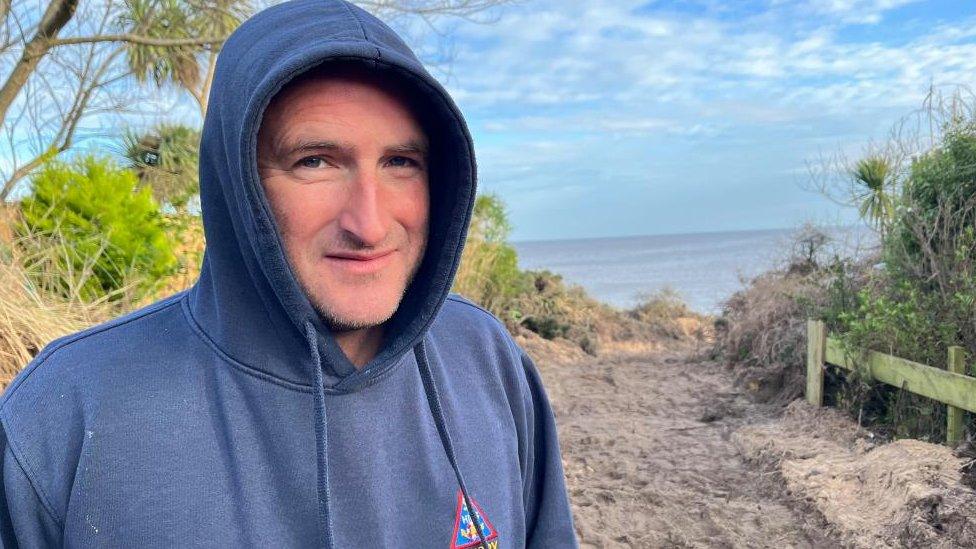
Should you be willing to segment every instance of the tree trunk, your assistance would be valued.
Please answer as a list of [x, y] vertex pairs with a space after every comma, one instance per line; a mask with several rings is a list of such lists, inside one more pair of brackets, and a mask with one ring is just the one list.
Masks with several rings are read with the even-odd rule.
[[50, 40], [56, 37], [61, 30], [74, 15], [78, 5], [78, 0], [52, 0], [48, 6], [37, 28], [37, 32], [26, 44], [22, 55], [15, 65], [11, 73], [0, 89], [0, 124], [2, 124], [11, 105], [40, 61], [50, 48]]

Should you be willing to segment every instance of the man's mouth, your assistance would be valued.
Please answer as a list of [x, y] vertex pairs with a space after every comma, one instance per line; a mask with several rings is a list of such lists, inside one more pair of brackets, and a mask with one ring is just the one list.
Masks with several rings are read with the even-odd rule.
[[342, 253], [328, 254], [327, 257], [333, 258], [366, 261], [377, 259], [390, 254], [395, 250], [390, 250], [388, 251], [368, 254], [362, 253], [352, 253], [354, 252]]
[[378, 270], [386, 266], [392, 259], [396, 250], [391, 250], [383, 252], [365, 254], [367, 253], [343, 252], [326, 255], [326, 259], [332, 264], [341, 269], [354, 274], [367, 274]]

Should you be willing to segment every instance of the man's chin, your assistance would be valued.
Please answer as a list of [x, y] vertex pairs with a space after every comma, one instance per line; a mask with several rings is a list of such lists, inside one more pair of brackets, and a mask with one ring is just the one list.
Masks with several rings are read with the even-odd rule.
[[345, 303], [343, 307], [336, 303], [330, 303], [325, 299], [317, 299], [306, 284], [301, 285], [322, 322], [334, 333], [340, 333], [366, 329], [379, 326], [387, 322], [395, 314], [406, 295], [408, 289], [413, 279], [413, 272], [409, 281], [391, 303], [392, 296], [387, 295], [383, 298], [378, 298], [376, 302], [368, 303]]
[[396, 311], [396, 306], [388, 312], [369, 315], [345, 315], [334, 311], [316, 304], [315, 309], [323, 323], [327, 326], [330, 331], [334, 333], [340, 333], [366, 329], [382, 325], [390, 319]]

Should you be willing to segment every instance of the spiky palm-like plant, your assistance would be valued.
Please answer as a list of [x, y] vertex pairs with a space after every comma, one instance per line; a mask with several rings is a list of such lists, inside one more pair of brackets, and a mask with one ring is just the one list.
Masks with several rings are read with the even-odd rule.
[[881, 232], [885, 233], [894, 214], [894, 200], [891, 192], [893, 169], [890, 161], [882, 156], [870, 156], [857, 162], [852, 171], [852, 179], [862, 188], [857, 196], [859, 203], [859, 212], [861, 216]]
[[[137, 30], [148, 37], [173, 39], [207, 36], [228, 36], [253, 10], [250, 0], [125, 0], [126, 10], [118, 21], [121, 28]], [[130, 43], [127, 47], [127, 60], [136, 79], [141, 83], [151, 81], [158, 86], [173, 84], [189, 92], [200, 105], [201, 115], [206, 113], [208, 95], [219, 45], [191, 45], [175, 47]]]
[[127, 132], [123, 139], [123, 154], [129, 161], [129, 167], [137, 174], [141, 186], [149, 186], [158, 203], [171, 206], [178, 211], [184, 211], [190, 198], [199, 192], [198, 163], [200, 131], [184, 125], [163, 123], [146, 133]]

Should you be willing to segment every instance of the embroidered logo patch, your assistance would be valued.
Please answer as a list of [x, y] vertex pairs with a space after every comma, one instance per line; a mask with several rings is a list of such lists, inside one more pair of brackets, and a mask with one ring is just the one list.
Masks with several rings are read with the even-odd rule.
[[[478, 547], [479, 543], [478, 532], [469, 509], [465, 504], [463, 495], [459, 489], [457, 496], [457, 506], [453, 539], [450, 549], [466, 549]], [[475, 515], [478, 521], [487, 549], [498, 549], [497, 533], [489, 520], [475, 500], [471, 497], [471, 502], [475, 509]]]

